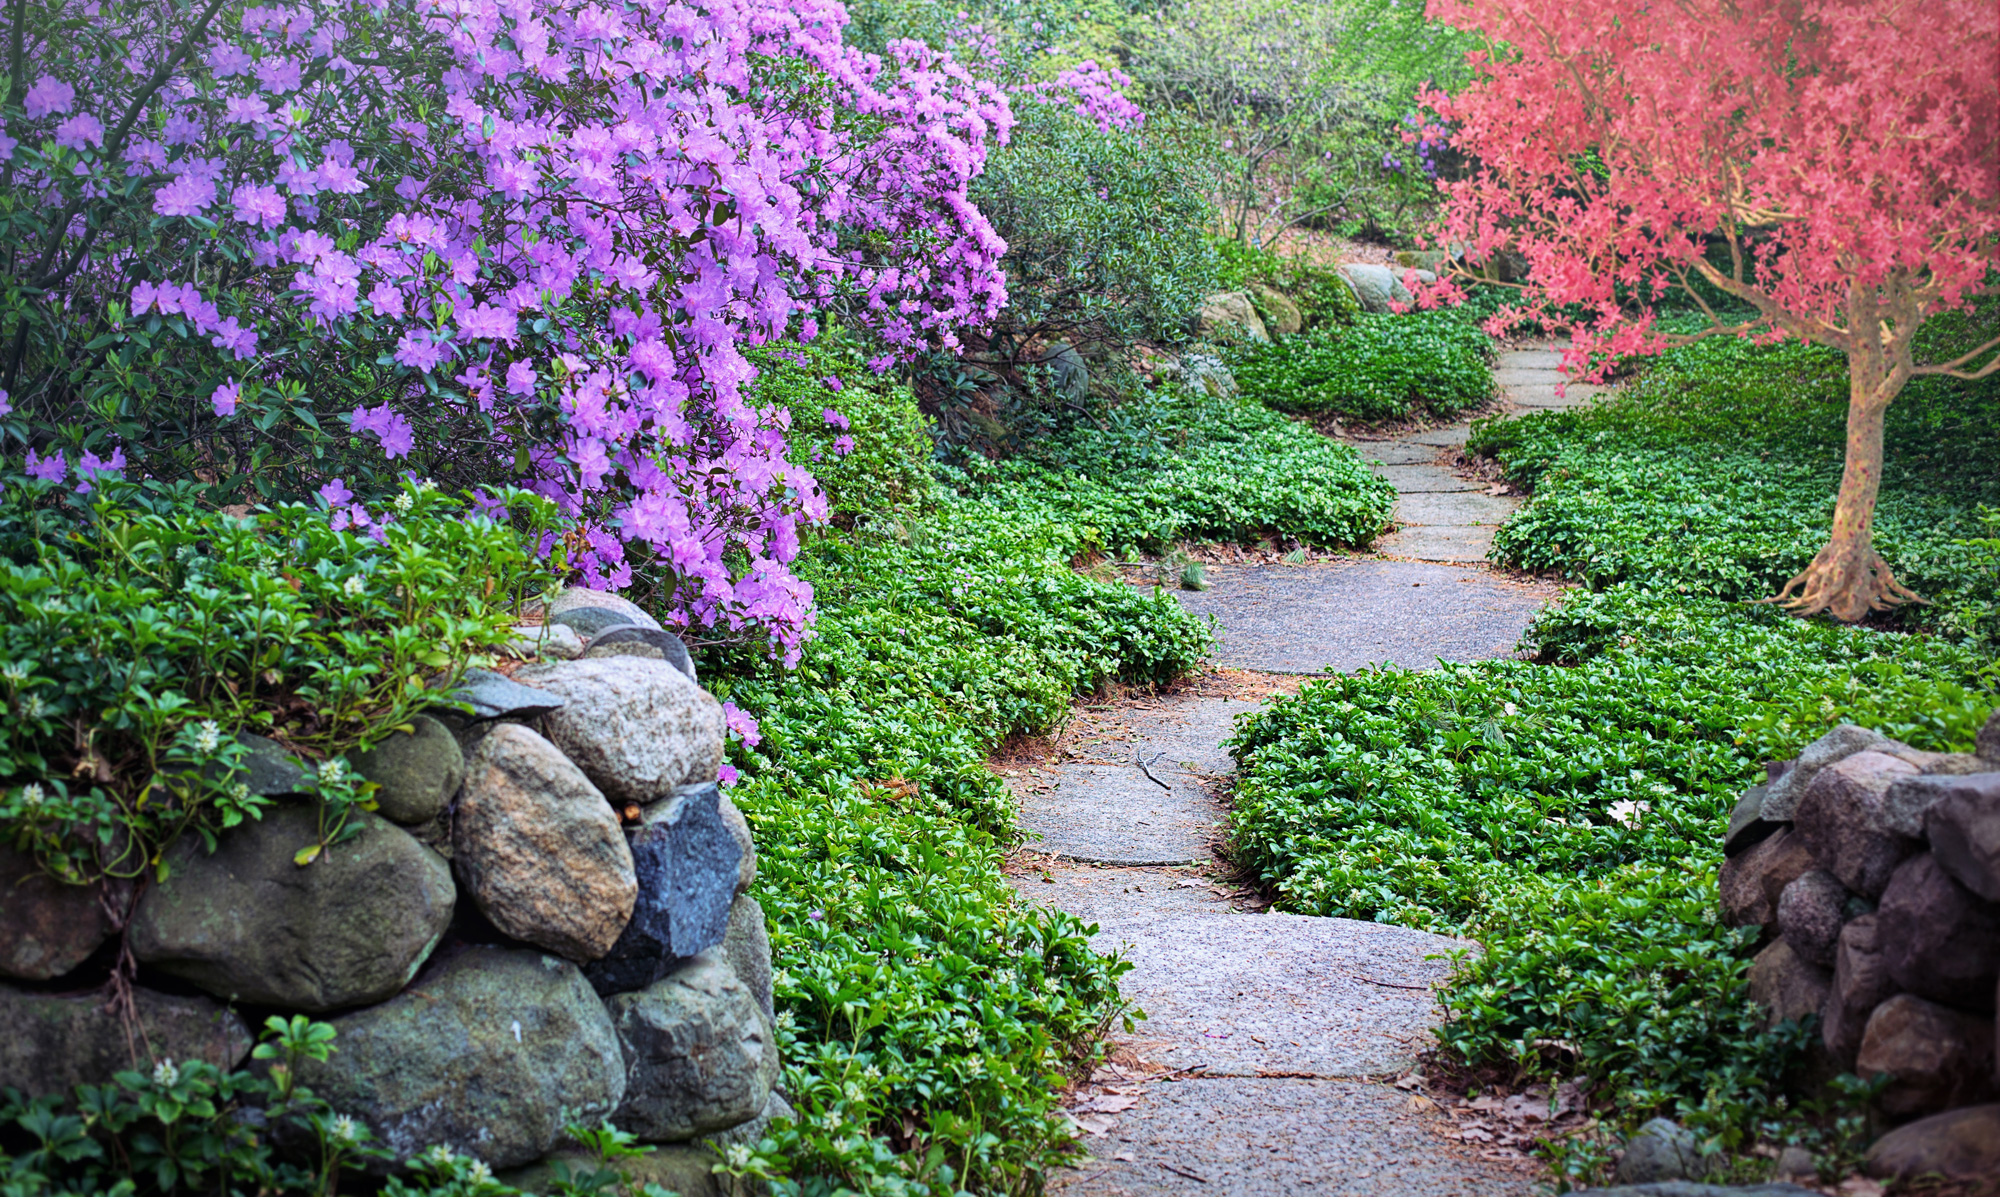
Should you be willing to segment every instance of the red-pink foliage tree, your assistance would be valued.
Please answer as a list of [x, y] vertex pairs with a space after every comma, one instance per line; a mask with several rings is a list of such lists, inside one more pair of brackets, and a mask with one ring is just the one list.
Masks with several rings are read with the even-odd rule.
[[[1614, 356], [1646, 354], [1713, 334], [1802, 339], [1844, 350], [1852, 373], [1845, 466], [1828, 545], [1773, 598], [1802, 613], [1826, 611], [1846, 621], [1915, 597], [1872, 549], [1872, 515], [1882, 472], [1884, 412], [1910, 378], [1931, 373], [1971, 379], [1995, 372], [1997, 339], [1950, 361], [1917, 363], [1912, 340], [1925, 319], [1992, 290], [2000, 229], [2000, 6], [1992, 0], [1429, 0], [1431, 17], [1485, 33], [1493, 49], [1472, 56], [1476, 81], [1456, 96], [1425, 96], [1476, 169], [1447, 186], [1439, 239], [1466, 245], [1473, 263], [1511, 247], [1529, 264], [1520, 302], [1497, 321], [1532, 315], [1573, 335], [1565, 366], [1599, 378]], [[1663, 335], [1649, 304], [1699, 280], [1757, 311], [1754, 321], [1733, 321], [1703, 303], [1711, 323], [1695, 335]], [[1434, 303], [1455, 295], [1462, 272], [1423, 298]]]

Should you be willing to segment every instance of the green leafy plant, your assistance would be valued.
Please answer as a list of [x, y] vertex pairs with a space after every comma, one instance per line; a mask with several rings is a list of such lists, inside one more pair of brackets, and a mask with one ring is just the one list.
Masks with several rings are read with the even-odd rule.
[[1359, 314], [1345, 327], [1326, 328], [1240, 351], [1232, 368], [1246, 395], [1278, 410], [1368, 421], [1399, 420], [1423, 413], [1446, 418], [1487, 403], [1493, 395], [1489, 339], [1467, 320], [1447, 310], [1398, 314]]

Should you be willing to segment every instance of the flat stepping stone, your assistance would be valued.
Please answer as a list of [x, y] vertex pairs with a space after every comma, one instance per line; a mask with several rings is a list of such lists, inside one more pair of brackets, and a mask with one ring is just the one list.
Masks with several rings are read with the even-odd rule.
[[1499, 526], [1518, 508], [1520, 501], [1517, 497], [1488, 495], [1483, 489], [1479, 491], [1417, 492], [1404, 493], [1399, 497], [1394, 511], [1395, 519], [1403, 525], [1438, 526]]
[[1496, 366], [1503, 369], [1520, 368], [1559, 369], [1563, 360], [1563, 352], [1559, 349], [1522, 349], [1502, 352], [1497, 358]]
[[1386, 441], [1357, 441], [1350, 443], [1365, 460], [1391, 465], [1428, 464], [1437, 458], [1438, 447], [1397, 440]]
[[1082, 1140], [1093, 1161], [1051, 1175], [1047, 1189], [1050, 1195], [1527, 1195], [1537, 1192], [1537, 1174], [1508, 1164], [1481, 1160], [1476, 1149], [1452, 1138], [1434, 1112], [1413, 1107], [1412, 1096], [1387, 1084], [1358, 1081], [1268, 1078], [1199, 1078], [1145, 1083], [1137, 1104], [1120, 1115], [1118, 1124], [1102, 1135], [1085, 1134]]
[[1572, 383], [1564, 387], [1562, 396], [1557, 394], [1557, 384], [1519, 385], [1508, 389], [1508, 400], [1517, 405], [1534, 408], [1568, 409], [1586, 406], [1606, 389], [1600, 385]]
[[[1390, 663], [1410, 669], [1431, 669], [1439, 658], [1461, 662], [1510, 656], [1537, 609], [1561, 591], [1556, 586], [1523, 584], [1479, 571], [1430, 563], [1358, 558], [1317, 565], [1221, 565], [1208, 568], [1209, 591], [1174, 593], [1186, 608], [1218, 617], [1220, 641], [1211, 658], [1220, 665], [1278, 673], [1349, 672], [1371, 664]], [[1487, 539], [1467, 561], [1479, 561], [1492, 530], [1466, 530]]]
[[1402, 440], [1409, 443], [1428, 446], [1448, 448], [1462, 447], [1466, 445], [1470, 435], [1470, 424], [1460, 424], [1409, 436]]
[[1145, 1060], [1180, 1070], [1254, 1076], [1263, 1071], [1342, 1077], [1400, 1072], [1412, 1066], [1441, 1016], [1430, 988], [1450, 976], [1446, 953], [1477, 948], [1473, 943], [1403, 927], [1340, 918], [1232, 911], [1203, 884], [1162, 871], [1105, 871], [1065, 867], [1046, 880], [1031, 877], [1016, 882], [1024, 895], [1056, 905], [1100, 927], [1091, 944], [1101, 952], [1123, 951], [1135, 968], [1120, 980], [1120, 991], [1148, 1015], [1122, 1043]]
[[1435, 563], [1485, 564], [1495, 529], [1486, 526], [1410, 525], [1380, 539], [1376, 550], [1383, 555]]
[[1503, 366], [1492, 371], [1494, 382], [1504, 388], [1528, 385], [1548, 385], [1560, 383], [1566, 378], [1559, 370], [1548, 368], [1512, 368]]
[[1446, 467], [1427, 462], [1423, 464], [1401, 465], [1389, 465], [1373, 468], [1376, 474], [1394, 485], [1400, 494], [1482, 491], [1489, 485], [1481, 481], [1461, 478]]
[[[1030, 784], [1022, 800], [1020, 826], [1040, 838], [1027, 841], [1027, 848], [1082, 862], [1128, 865], [1184, 864], [1209, 860], [1225, 810], [1209, 791], [1205, 777], [1232, 773], [1235, 764], [1219, 744], [1232, 730], [1234, 717], [1258, 707], [1248, 702], [1203, 697], [1154, 712], [1126, 710], [1132, 720], [1117, 731], [1119, 739], [1070, 745], [1081, 760], [1059, 763], [1037, 784]], [[1147, 770], [1171, 787], [1163, 788], [1147, 775]]]

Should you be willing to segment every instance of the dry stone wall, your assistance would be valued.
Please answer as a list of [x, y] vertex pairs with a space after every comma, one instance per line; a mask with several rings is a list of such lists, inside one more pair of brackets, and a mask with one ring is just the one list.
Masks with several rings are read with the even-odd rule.
[[1761, 927], [1761, 946], [1750, 968], [1751, 992], [1773, 1021], [1818, 1017], [1820, 1070], [1891, 1078], [1875, 1102], [1877, 1118], [1889, 1129], [1870, 1154], [1880, 1175], [1913, 1177], [1934, 1170], [1959, 1178], [2000, 1178], [2000, 1065], [1996, 1058], [1996, 1010], [2000, 1006], [2000, 711], [1983, 726], [1973, 754], [1924, 753], [1869, 729], [1842, 724], [1804, 749], [1796, 761], [1769, 764], [1766, 782], [1748, 790], [1732, 816], [1719, 888], [1725, 920]]
[[[472, 671], [460, 694], [472, 712], [434, 711], [353, 762], [378, 787], [376, 812], [358, 816], [358, 831], [301, 868], [293, 855], [319, 840], [319, 816], [282, 749], [258, 739], [254, 787], [276, 802], [261, 819], [224, 832], [213, 852], [190, 836], [167, 849], [167, 879], [138, 888], [62, 886], [3, 847], [0, 851], [0, 1086], [46, 1095], [166, 1058], [242, 1066], [264, 1014], [312, 1013], [337, 1028], [336, 1052], [302, 1079], [339, 1110], [362, 1118], [401, 1157], [440, 1144], [536, 1179], [534, 1164], [561, 1159], [567, 1125], [605, 1120], [665, 1146], [648, 1169], [690, 1191], [708, 1186], [706, 1142], [750, 1139], [786, 1107], [778, 1092], [770, 945], [760, 907], [746, 894], [756, 875], [750, 827], [715, 784], [723, 746], [723, 716], [678, 639], [619, 597], [573, 587], [549, 605], [545, 624], [518, 628], [513, 672]], [[130, 1019], [119, 1014], [102, 979], [121, 946], [138, 965]]]

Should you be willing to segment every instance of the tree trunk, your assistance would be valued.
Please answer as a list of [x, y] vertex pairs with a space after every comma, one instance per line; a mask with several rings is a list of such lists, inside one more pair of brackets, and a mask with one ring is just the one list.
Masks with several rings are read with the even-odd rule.
[[1902, 355], [1885, 346], [1849, 347], [1850, 393], [1844, 468], [1829, 541], [1808, 566], [1766, 602], [1777, 602], [1802, 616], [1825, 611], [1841, 621], [1854, 622], [1873, 612], [1923, 598], [1899, 583], [1872, 545], [1872, 517], [1879, 491], [1884, 455], [1884, 426], [1886, 410], [1909, 377]]

